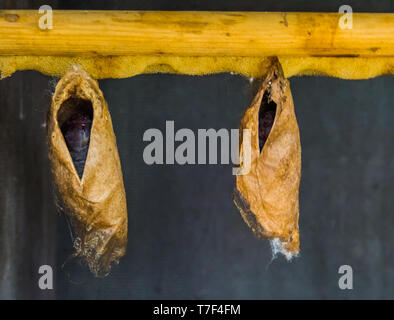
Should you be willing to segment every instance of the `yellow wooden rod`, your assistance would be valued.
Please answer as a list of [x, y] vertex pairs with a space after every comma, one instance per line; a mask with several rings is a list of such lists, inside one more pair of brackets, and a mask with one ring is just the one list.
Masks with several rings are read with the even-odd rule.
[[53, 30], [41, 30], [38, 23], [41, 16], [38, 11], [26, 10], [1, 10], [0, 15], [0, 55], [80, 56], [161, 55], [192, 56], [223, 56], [254, 57], [275, 55], [286, 56], [371, 57], [394, 57], [394, 14], [357, 13], [353, 15], [353, 29], [341, 29], [339, 25], [340, 13], [318, 13], [244, 12], [201, 12], [129, 11], [53, 11]]

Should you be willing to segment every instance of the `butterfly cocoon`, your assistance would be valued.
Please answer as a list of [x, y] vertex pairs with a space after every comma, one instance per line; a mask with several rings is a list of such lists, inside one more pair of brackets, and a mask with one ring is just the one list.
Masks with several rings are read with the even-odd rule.
[[[284, 77], [282, 69], [278, 59], [272, 58], [270, 65], [253, 100], [251, 107], [247, 109], [241, 121], [240, 132], [244, 129], [250, 129], [251, 140], [250, 145], [250, 169], [248, 173], [236, 175], [236, 186], [233, 197], [235, 203], [245, 221], [258, 238], [271, 238], [275, 244], [280, 243], [280, 249], [275, 249], [290, 258], [299, 252], [299, 230], [298, 226], [299, 210], [299, 188], [301, 172], [301, 152], [300, 139], [289, 82]], [[241, 156], [246, 143], [241, 136], [240, 152]]]
[[54, 183], [56, 187], [61, 206], [69, 218], [73, 233], [75, 254], [84, 260], [93, 274], [97, 276], [104, 276], [109, 273], [113, 262], [117, 262], [126, 253], [127, 231], [127, 214], [126, 199], [120, 161], [117, 148], [116, 140], [107, 104], [97, 82], [93, 79], [82, 69], [76, 67], [68, 73], [57, 84], [47, 119], [47, 133], [49, 156]]

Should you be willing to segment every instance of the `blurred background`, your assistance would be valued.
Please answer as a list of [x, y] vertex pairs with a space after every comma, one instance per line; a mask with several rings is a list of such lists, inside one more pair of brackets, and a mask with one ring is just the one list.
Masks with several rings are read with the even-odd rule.
[[[121, 160], [127, 197], [129, 220], [128, 251], [109, 276], [103, 279], [94, 278], [86, 269], [70, 264], [62, 265], [73, 252], [69, 231], [64, 216], [55, 207], [45, 136], [45, 117], [57, 80], [34, 71], [23, 71], [0, 81], [0, 298], [5, 299], [317, 299], [394, 298], [394, 159], [394, 76], [384, 76], [368, 80], [351, 81], [324, 77], [294, 77], [290, 79], [302, 144], [302, 177], [300, 189], [300, 218], [301, 256], [289, 263], [281, 256], [273, 261], [269, 242], [257, 240], [243, 221], [231, 199], [235, 182], [231, 165], [145, 165], [142, 156], [146, 143], [142, 141], [143, 133], [150, 127], [165, 130], [165, 120], [175, 120], [175, 129], [222, 128], [238, 128], [240, 120], [252, 97], [252, 87], [248, 79], [237, 75], [221, 74], [198, 77], [162, 74], [137, 76], [132, 78], [99, 80], [99, 84], [109, 105]], [[390, 0], [372, 1], [290, 1], [236, 0], [182, 1], [178, 0], [132, 1], [44, 1], [0, 0], [0, 9], [37, 9], [45, 3], [55, 9], [186, 10], [281, 11], [337, 11], [342, 4], [351, 5], [354, 12], [393, 12], [394, 2]], [[38, 267], [44, 264], [53, 266], [54, 273], [54, 290], [40, 290], [38, 286]], [[338, 288], [338, 267], [346, 264], [353, 267], [354, 289], [343, 291]]]

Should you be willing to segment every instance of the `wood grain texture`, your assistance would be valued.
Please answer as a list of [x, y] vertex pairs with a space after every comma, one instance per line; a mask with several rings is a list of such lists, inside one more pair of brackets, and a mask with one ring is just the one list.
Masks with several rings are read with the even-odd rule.
[[120, 11], [53, 11], [53, 30], [41, 30], [38, 25], [40, 14], [35, 10], [1, 10], [0, 15], [0, 55], [81, 56], [155, 55], [200, 56], [267, 56], [274, 55], [287, 56], [375, 57], [394, 56], [394, 14], [356, 13], [353, 17], [353, 28], [342, 30], [338, 23], [341, 14], [335, 13], [232, 12]]

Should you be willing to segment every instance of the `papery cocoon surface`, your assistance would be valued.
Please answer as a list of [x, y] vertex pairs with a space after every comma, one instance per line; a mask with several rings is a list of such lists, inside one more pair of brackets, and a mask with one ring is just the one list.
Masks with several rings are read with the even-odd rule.
[[80, 68], [75, 67], [72, 71], [68, 72], [58, 83], [53, 97], [47, 120], [47, 133], [49, 156], [53, 177], [62, 206], [70, 221], [73, 231], [75, 255], [81, 257], [88, 265], [92, 273], [98, 276], [103, 276], [109, 273], [112, 262], [116, 262], [125, 254], [127, 238], [127, 216], [126, 199], [119, 156], [111, 119], [106, 102], [100, 90], [96, 81]]
[[[248, 225], [259, 238], [279, 239], [285, 250], [290, 256], [299, 252], [299, 230], [298, 226], [299, 208], [299, 187], [301, 171], [301, 151], [299, 131], [294, 111], [293, 101], [288, 80], [284, 76], [279, 61], [272, 57], [271, 64], [253, 101], [251, 107], [247, 109], [241, 121], [240, 129], [250, 129], [251, 137], [251, 162], [250, 171], [246, 174], [236, 176], [236, 187], [233, 198], [236, 205], [240, 211], [243, 218]], [[240, 155], [245, 146], [241, 135]]]

